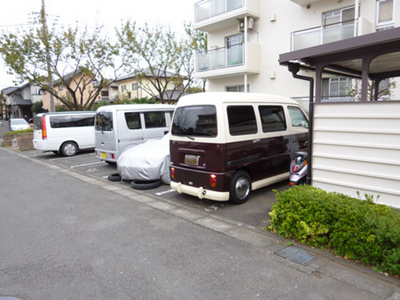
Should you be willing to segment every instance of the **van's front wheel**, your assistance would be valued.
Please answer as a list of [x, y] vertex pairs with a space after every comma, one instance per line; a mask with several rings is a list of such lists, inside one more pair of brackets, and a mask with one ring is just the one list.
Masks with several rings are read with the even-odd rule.
[[241, 204], [247, 201], [250, 195], [251, 189], [251, 181], [250, 177], [247, 172], [243, 171], [239, 171], [237, 172], [236, 172], [232, 179], [230, 187], [230, 197], [229, 201], [235, 204]]
[[78, 147], [76, 143], [72, 142], [65, 142], [61, 147], [61, 152], [63, 155], [64, 156], [72, 156], [76, 155], [78, 151]]

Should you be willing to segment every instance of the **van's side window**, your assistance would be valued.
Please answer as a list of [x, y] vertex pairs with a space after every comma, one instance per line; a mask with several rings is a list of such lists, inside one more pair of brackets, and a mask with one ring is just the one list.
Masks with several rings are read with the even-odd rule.
[[227, 110], [230, 134], [233, 136], [242, 135], [253, 134], [257, 133], [257, 127], [255, 115], [254, 111], [253, 106], [228, 106]]
[[145, 120], [145, 124], [146, 128], [151, 128], [166, 127], [165, 113], [163, 112], [147, 112], [145, 113], [144, 114]]
[[94, 116], [80, 116], [76, 115], [78, 116], [72, 116], [72, 122], [74, 127], [79, 127], [94, 126]]
[[306, 117], [299, 107], [289, 106], [288, 109], [291, 120], [292, 126], [297, 127], [303, 127], [308, 128], [308, 122]]
[[262, 123], [263, 132], [267, 132], [284, 131], [286, 130], [286, 123], [285, 118], [284, 111], [282, 106], [260, 106], [259, 109], [261, 119]]
[[126, 114], [125, 112], [125, 117], [128, 128], [133, 130], [136, 129], [141, 129], [140, 113], [136, 112], [127, 112]]
[[110, 112], [98, 112], [96, 115], [96, 117], [95, 130], [100, 131], [113, 131], [113, 114]]
[[75, 127], [79, 127], [94, 126], [94, 116], [69, 116], [65, 115], [67, 116], [51, 116], [50, 119], [50, 124], [52, 128], [62, 128]]

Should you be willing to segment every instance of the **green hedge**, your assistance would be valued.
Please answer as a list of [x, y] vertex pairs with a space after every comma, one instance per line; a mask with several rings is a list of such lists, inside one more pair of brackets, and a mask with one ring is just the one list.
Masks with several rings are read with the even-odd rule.
[[366, 195], [366, 200], [359, 199], [336, 193], [329, 193], [311, 186], [295, 186], [280, 193], [276, 193], [277, 203], [273, 205], [270, 215], [270, 225], [266, 228], [286, 238], [291, 238], [311, 246], [329, 249], [339, 256], [343, 256], [349, 259], [360, 261], [368, 265], [373, 265], [375, 270], [400, 276], [400, 212], [390, 207], [374, 203], [373, 197]]
[[34, 131], [33, 128], [29, 128], [31, 129], [20, 130], [10, 131], [4, 134], [9, 135], [24, 133], [30, 133]]

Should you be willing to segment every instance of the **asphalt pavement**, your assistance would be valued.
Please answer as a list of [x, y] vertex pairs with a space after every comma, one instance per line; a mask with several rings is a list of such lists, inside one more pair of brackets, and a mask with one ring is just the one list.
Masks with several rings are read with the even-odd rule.
[[334, 256], [330, 253], [295, 243], [289, 246], [286, 240], [278, 238], [275, 234], [236, 221], [225, 216], [207, 214], [179, 203], [173, 199], [150, 195], [104, 179], [84, 174], [73, 169], [39, 160], [13, 149], [0, 148], [0, 176], [1, 180], [0, 203], [0, 300], [9, 297], [26, 300], [35, 299], [391, 299], [400, 299], [399, 279], [375, 272], [367, 267]]

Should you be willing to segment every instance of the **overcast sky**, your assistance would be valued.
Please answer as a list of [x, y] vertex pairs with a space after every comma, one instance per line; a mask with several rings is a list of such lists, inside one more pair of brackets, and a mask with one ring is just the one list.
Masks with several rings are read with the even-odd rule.
[[[56, 0], [45, 0], [46, 11], [49, 16], [49, 24], [54, 16], [59, 16], [59, 23], [75, 26], [77, 21], [80, 26], [93, 25], [103, 25], [111, 31], [114, 28], [120, 26], [122, 21], [132, 20], [141, 23], [160, 23], [168, 25], [177, 30], [183, 27], [183, 22], [188, 21], [193, 22], [194, 16], [194, 3], [201, 0], [102, 0], [70, 0], [66, 1]], [[41, 11], [42, 0], [16, 0], [8, 1], [2, 0], [3, 3], [2, 8], [2, 16], [0, 19], [0, 30], [11, 30], [17, 26], [21, 26], [28, 23], [29, 13]], [[0, 89], [13, 85], [13, 76], [6, 75], [5, 68], [2, 59], [0, 59]]]

